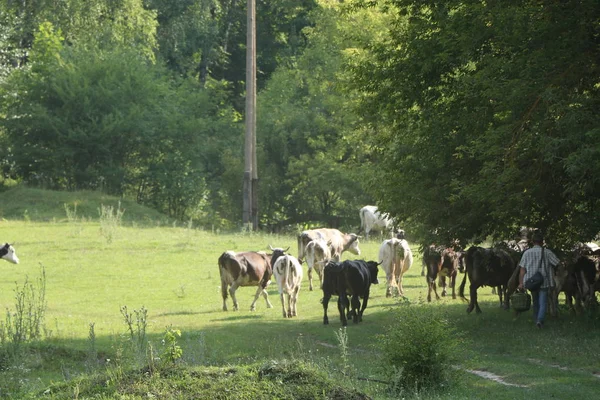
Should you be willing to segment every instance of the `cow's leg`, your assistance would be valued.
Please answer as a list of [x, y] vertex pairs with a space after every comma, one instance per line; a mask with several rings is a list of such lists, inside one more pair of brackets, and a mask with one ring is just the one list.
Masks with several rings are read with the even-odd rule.
[[394, 284], [394, 276], [392, 272], [391, 271], [387, 273], [386, 274], [386, 280], [387, 284], [386, 293], [386, 297], [391, 297], [392, 295]]
[[323, 276], [324, 266], [320, 266], [318, 270], [317, 271], [319, 277], [320, 285], [320, 289], [322, 289], [323, 285]]
[[233, 310], [236, 311], [238, 310], [238, 304], [237, 299], [235, 295], [235, 293], [238, 287], [238, 286], [235, 282], [230, 286], [229, 291], [229, 293], [232, 299], [233, 303]]
[[308, 272], [309, 286], [309, 290], [312, 291], [313, 291], [313, 287], [312, 278], [313, 268], [308, 268]]
[[447, 287], [446, 280], [445, 276], [440, 276], [439, 279], [439, 283], [442, 288], [442, 291], [441, 296], [444, 297], [447, 295]]
[[345, 311], [346, 311], [348, 301], [347, 296], [343, 292], [338, 298], [338, 310], [340, 315], [340, 319], [342, 324], [342, 326], [347, 326], [347, 319]]
[[367, 291], [363, 298], [362, 306], [359, 313], [359, 322], [362, 322], [362, 319], [364, 311], [366, 308], [368, 304], [369, 295], [369, 291]]
[[397, 296], [399, 296], [403, 295], [403, 291], [401, 287], [402, 281], [401, 283], [402, 277], [403, 264], [402, 262], [398, 262], [395, 269], [395, 277], [394, 275], [395, 281], [395, 285]]
[[509, 304], [508, 289], [507, 285], [503, 285], [501, 288], [502, 288], [503, 299], [502, 301], [504, 311], [509, 309]]
[[300, 286], [298, 285], [293, 292], [292, 299], [292, 316], [297, 316], [297, 303], [299, 294]]
[[470, 286], [470, 291], [471, 301], [467, 311], [469, 314], [474, 308], [476, 311], [476, 313], [481, 313], [481, 310], [478, 304], [477, 297], [477, 292], [478, 286], [474, 285], [476, 284], [471, 283]]
[[331, 294], [324, 294], [323, 300], [322, 301], [324, 312], [323, 322], [326, 326], [329, 322], [327, 314], [328, 303], [329, 303], [331, 296]]
[[456, 279], [456, 273], [453, 273], [449, 279], [450, 283], [450, 286], [452, 290], [452, 299], [456, 299], [455, 287]]
[[404, 295], [403, 284], [402, 286], [403, 280], [403, 273], [400, 273], [399, 277], [398, 278], [398, 288], [399, 296], [403, 296]]
[[288, 315], [287, 310], [286, 312], [285, 301], [285, 296], [283, 292], [280, 292], [280, 298], [282, 309], [283, 318], [286, 318]]
[[435, 281], [428, 280], [428, 290], [427, 301], [430, 302], [431, 302], [431, 293], [435, 285]]
[[272, 308], [273, 306], [270, 302], [268, 297], [268, 293], [266, 289], [267, 288], [263, 288], [261, 292], [263, 296], [264, 300], [265, 298], [267, 308]]
[[424, 264], [422, 265], [421, 276], [425, 276], [426, 269], [426, 265]]
[[255, 294], [255, 295], [254, 299], [251, 305], [251, 311], [255, 311], [255, 305], [260, 295], [262, 294], [266, 302], [268, 308], [272, 308], [273, 307], [268, 298], [268, 294], [265, 288], [264, 288], [260, 285], [259, 285]]
[[293, 292], [287, 294], [288, 302], [288, 318], [292, 318], [294, 316], [294, 312], [292, 311], [294, 306]]
[[221, 287], [222, 291], [223, 305], [223, 311], [228, 311], [226, 302], [228, 295], [228, 286], [226, 283], [222, 282]]
[[352, 295], [351, 301], [352, 315], [353, 323], [357, 323], [362, 319], [361, 312], [362, 314], [360, 300], [358, 295]]

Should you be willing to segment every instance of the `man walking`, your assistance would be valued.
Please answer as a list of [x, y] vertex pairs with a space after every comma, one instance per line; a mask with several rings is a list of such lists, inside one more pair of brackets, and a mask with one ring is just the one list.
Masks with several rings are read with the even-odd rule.
[[524, 252], [519, 265], [520, 269], [519, 274], [519, 289], [523, 289], [523, 284], [538, 271], [543, 275], [544, 280], [539, 290], [531, 291], [533, 303], [533, 312], [537, 327], [542, 328], [544, 321], [547, 307], [548, 293], [549, 289], [555, 286], [552, 271], [560, 262], [556, 255], [550, 250], [543, 247], [544, 238], [540, 230], [536, 230], [532, 236], [533, 247]]

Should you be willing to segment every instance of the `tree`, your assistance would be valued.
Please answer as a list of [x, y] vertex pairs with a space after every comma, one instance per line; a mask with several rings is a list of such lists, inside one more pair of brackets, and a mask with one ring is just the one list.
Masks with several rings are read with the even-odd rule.
[[362, 179], [364, 170], [369, 168], [367, 139], [369, 128], [362, 126], [352, 107], [357, 101], [357, 92], [346, 91], [345, 81], [349, 78], [343, 68], [354, 44], [349, 34], [360, 23], [352, 18], [346, 19], [339, 6], [334, 3], [325, 3], [322, 8], [311, 14], [314, 27], [306, 28], [302, 33], [308, 38], [307, 47], [302, 53], [290, 58], [274, 72], [265, 89], [259, 95], [258, 119], [259, 146], [262, 151], [261, 160], [261, 192], [261, 206], [264, 211], [263, 219], [266, 224], [278, 228], [286, 225], [303, 224], [319, 224], [356, 229], [358, 222], [358, 209], [371, 199], [364, 189]]
[[600, 163], [591, 161], [600, 149], [598, 95], [600, 5], [594, 1], [541, 2], [535, 1], [514, 2], [452, 1], [447, 2], [390, 0], [378, 2], [357, 1], [358, 5], [378, 3], [392, 20], [387, 31], [378, 42], [364, 45], [369, 54], [353, 67], [359, 89], [366, 94], [363, 104], [364, 116], [382, 129], [377, 137], [385, 178], [382, 185], [372, 185], [383, 205], [405, 219], [406, 224], [425, 242], [455, 239], [478, 242], [489, 235], [504, 238], [515, 233], [519, 225], [542, 227], [549, 239], [559, 246], [592, 239], [600, 230], [600, 219], [594, 212], [599, 206], [598, 186]]

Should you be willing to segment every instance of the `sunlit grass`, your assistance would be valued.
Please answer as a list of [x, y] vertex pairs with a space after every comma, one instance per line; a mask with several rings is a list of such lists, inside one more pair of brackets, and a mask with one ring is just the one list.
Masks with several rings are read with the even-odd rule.
[[[276, 285], [271, 285], [268, 290], [274, 309], [267, 309], [263, 298], [258, 300], [256, 312], [249, 311], [255, 289], [243, 287], [237, 291], [240, 311], [223, 312], [217, 259], [224, 250], [268, 250], [268, 246], [287, 247], [296, 255], [296, 240], [293, 236], [262, 234], [217, 234], [189, 228], [119, 226], [111, 244], [103, 237], [98, 221], [71, 222], [0, 221], [0, 240], [14, 242], [21, 264], [14, 265], [3, 262], [0, 280], [0, 308], [13, 308], [15, 284], [37, 277], [42, 263], [46, 271], [46, 327], [51, 333], [45, 343], [86, 352], [90, 325], [94, 324], [98, 353], [111, 358], [128, 331], [120, 311], [122, 305], [131, 310], [148, 309], [147, 338], [157, 347], [168, 326], [181, 330], [182, 360], [191, 365], [224, 365], [283, 358], [308, 360], [338, 373], [348, 370], [365, 379], [382, 377], [381, 346], [377, 338], [394, 319], [393, 314], [403, 307], [418, 307], [424, 314], [435, 308], [455, 327], [463, 345], [458, 350], [457, 383], [444, 398], [520, 398], [525, 393], [532, 398], [542, 398], [553, 392], [568, 393], [564, 398], [590, 398], [600, 381], [591, 373], [600, 371], [600, 344], [598, 323], [579, 317], [564, 315], [558, 320], [549, 320], [544, 330], [538, 332], [527, 313], [518, 317], [500, 308], [497, 297], [486, 287], [479, 290], [482, 315], [466, 314], [466, 303], [446, 297], [431, 303], [426, 302], [427, 289], [415, 243], [415, 263], [405, 277], [406, 301], [385, 297], [385, 279], [380, 271], [380, 285], [372, 287], [371, 297], [362, 324], [347, 327], [347, 353], [343, 359], [336, 333], [340, 327], [335, 301], [330, 302], [330, 326], [322, 325], [321, 290], [309, 291], [307, 279], [303, 282], [298, 304], [298, 318], [286, 319], [281, 318]], [[50, 380], [66, 379], [58, 363], [51, 372], [46, 369], [32, 372], [32, 381], [39, 385]], [[529, 387], [508, 386], [466, 373], [465, 369], [486, 370], [500, 375], [508, 382]], [[382, 384], [360, 380], [353, 383], [377, 397], [386, 397]], [[361, 258], [376, 260], [380, 242], [374, 240], [361, 245]], [[71, 374], [77, 373], [77, 361], [69, 361]]]

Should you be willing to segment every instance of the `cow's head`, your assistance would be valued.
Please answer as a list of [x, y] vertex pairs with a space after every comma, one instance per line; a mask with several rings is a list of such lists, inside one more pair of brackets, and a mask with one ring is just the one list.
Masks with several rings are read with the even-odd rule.
[[269, 248], [272, 252], [271, 259], [271, 266], [274, 266], [278, 258], [286, 254], [286, 253], [289, 249], [289, 247], [285, 249], [281, 248], [273, 248], [269, 243]]
[[347, 251], [348, 251], [356, 255], [360, 255], [361, 253], [360, 249], [359, 248], [359, 236], [353, 233], [349, 233], [351, 234], [348, 234], [349, 238], [348, 240]]
[[382, 263], [379, 263], [375, 261], [366, 261], [367, 266], [369, 271], [371, 280], [371, 284], [379, 284], [378, 277], [378, 266]]
[[9, 243], [5, 243], [0, 249], [0, 258], [12, 263], [17, 264], [19, 263], [19, 259], [16, 254], [14, 247], [10, 244]]

